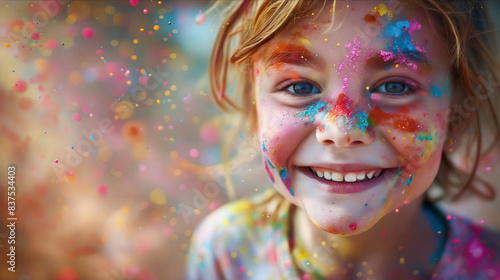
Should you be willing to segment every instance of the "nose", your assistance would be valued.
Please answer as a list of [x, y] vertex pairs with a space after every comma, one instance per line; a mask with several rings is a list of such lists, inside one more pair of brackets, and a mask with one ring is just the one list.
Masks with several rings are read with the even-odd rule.
[[320, 124], [318, 126], [316, 130], [316, 138], [319, 143], [325, 146], [330, 146], [334, 145], [342, 148], [368, 145], [374, 140], [374, 129], [365, 122], [359, 120], [358, 118], [348, 119], [341, 117], [336, 119], [326, 119]]

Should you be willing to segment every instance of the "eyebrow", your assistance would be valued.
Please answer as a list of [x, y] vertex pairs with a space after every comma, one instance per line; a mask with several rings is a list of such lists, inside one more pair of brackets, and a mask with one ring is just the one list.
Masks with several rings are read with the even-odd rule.
[[411, 67], [412, 64], [417, 66], [417, 72], [424, 74], [432, 74], [437, 68], [429, 61], [424, 53], [420, 51], [416, 51], [402, 52], [394, 53], [390, 51], [380, 51], [372, 55], [372, 57], [368, 59], [367, 64], [372, 67], [382, 69], [387, 69], [387, 67], [400, 64], [402, 66], [407, 67]]
[[317, 56], [312, 54], [310, 50], [302, 46], [296, 44], [292, 44], [287, 42], [283, 42], [278, 44], [267, 61], [266, 68], [268, 68], [274, 65], [287, 64], [302, 66], [313, 68], [319, 70], [323, 70], [326, 64], [325, 61]]

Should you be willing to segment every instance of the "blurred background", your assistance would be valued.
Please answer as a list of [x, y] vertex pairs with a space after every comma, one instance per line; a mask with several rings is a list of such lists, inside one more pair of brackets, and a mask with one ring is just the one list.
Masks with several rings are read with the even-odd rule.
[[[219, 18], [202, 16], [209, 6], [209, 1], [90, 1], [42, 0], [38, 1], [0, 1], [0, 134], [2, 187], [0, 195], [2, 221], [7, 224], [7, 166], [16, 166], [16, 274], [7, 270], [8, 228], [4, 225], [0, 230], [0, 279], [142, 279], [183, 279], [189, 240], [196, 225], [213, 210], [232, 199], [263, 192], [271, 187], [260, 163], [260, 147], [248, 133], [235, 130], [235, 117], [221, 113], [210, 96], [206, 71], [212, 43], [220, 25]], [[499, 208], [499, 200], [487, 204], [473, 198], [466, 198], [452, 209], [492, 227], [500, 227], [500, 223], [495, 215]], [[229, 162], [231, 168], [227, 172], [222, 168], [221, 152], [224, 142], [230, 136], [235, 139]], [[480, 172], [493, 183], [499, 176], [497, 164], [493, 159]], [[228, 187], [228, 177], [235, 183], [234, 193]], [[493, 3], [492, 10], [499, 11], [498, 4]]]

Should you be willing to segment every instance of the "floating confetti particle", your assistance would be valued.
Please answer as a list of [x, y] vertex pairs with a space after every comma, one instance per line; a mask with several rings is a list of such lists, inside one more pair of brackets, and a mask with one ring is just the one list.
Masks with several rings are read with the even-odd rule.
[[107, 194], [108, 190], [107, 186], [104, 184], [100, 184], [97, 189], [99, 194], [103, 196], [105, 196]]
[[197, 158], [199, 154], [197, 149], [194, 148], [190, 150], [190, 156], [193, 158]]
[[[206, 17], [205, 14], [202, 13], [198, 14], [195, 18], [195, 24], [198, 25], [202, 24], [206, 21]], [[170, 26], [170, 21], [169, 24]]]
[[92, 28], [87, 27], [82, 30], [82, 36], [87, 39], [89, 39], [93, 37], [94, 36], [94, 32]]
[[77, 122], [81, 121], [82, 118], [80, 114], [78, 113], [74, 113], [72, 116], [73, 121]]

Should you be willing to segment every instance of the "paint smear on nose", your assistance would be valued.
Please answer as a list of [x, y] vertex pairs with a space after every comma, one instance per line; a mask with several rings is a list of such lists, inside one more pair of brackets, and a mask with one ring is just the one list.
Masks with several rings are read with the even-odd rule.
[[363, 131], [367, 131], [368, 126], [369, 128], [368, 114], [362, 110], [359, 110], [355, 105], [352, 99], [351, 99], [343, 93], [338, 96], [335, 106], [332, 109], [328, 111], [327, 118], [329, 122], [334, 124], [341, 125], [346, 129], [351, 129], [355, 126]]
[[409, 108], [403, 108], [396, 111], [392, 113], [387, 113], [382, 110], [378, 107], [375, 107], [369, 114], [369, 118], [373, 123], [375, 125], [386, 126], [390, 126], [397, 130], [405, 132], [414, 132], [422, 128], [420, 124], [413, 118], [408, 115]]

